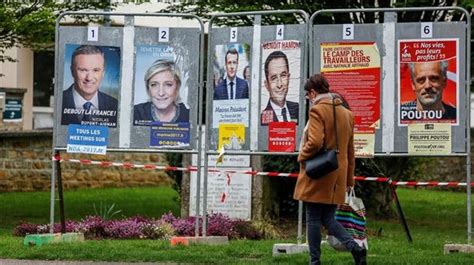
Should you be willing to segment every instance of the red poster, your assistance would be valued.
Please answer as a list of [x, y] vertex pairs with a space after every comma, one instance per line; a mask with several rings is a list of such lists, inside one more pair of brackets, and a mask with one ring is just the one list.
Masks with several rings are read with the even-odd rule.
[[380, 116], [380, 56], [375, 42], [345, 42], [341, 43], [321, 43], [321, 71], [328, 80], [331, 91], [335, 91], [341, 94], [349, 104], [355, 119], [355, 133], [373, 133], [375, 128], [378, 128]]
[[296, 122], [270, 122], [269, 124], [268, 131], [269, 135], [268, 140], [268, 148], [269, 152], [295, 152], [296, 126]]
[[399, 92], [399, 125], [414, 123], [445, 123], [458, 124], [458, 74], [458, 62], [457, 58], [458, 48], [458, 39], [431, 39], [429, 40], [400, 40], [398, 43], [399, 57], [399, 80], [398, 84]]

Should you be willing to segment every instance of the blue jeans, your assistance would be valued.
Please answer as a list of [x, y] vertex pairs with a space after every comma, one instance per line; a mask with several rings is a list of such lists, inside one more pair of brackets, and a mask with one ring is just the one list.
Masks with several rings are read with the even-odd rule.
[[337, 238], [350, 252], [357, 244], [341, 225], [335, 219], [335, 212], [338, 205], [305, 202], [306, 210], [307, 233], [310, 256], [310, 264], [314, 265], [316, 264], [320, 264], [320, 259], [321, 251], [320, 247], [321, 241], [321, 224], [327, 229], [329, 233]]

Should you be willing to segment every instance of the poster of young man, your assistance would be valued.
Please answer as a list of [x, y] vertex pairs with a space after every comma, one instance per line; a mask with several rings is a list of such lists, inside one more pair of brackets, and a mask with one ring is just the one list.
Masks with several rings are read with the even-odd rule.
[[458, 124], [458, 77], [458, 39], [431, 39], [429, 40], [398, 40], [399, 60], [399, 80], [398, 84], [399, 98], [399, 125], [404, 125], [412, 123], [441, 123]]
[[327, 79], [329, 83], [331, 91], [339, 93], [341, 97], [346, 100], [354, 116], [355, 121], [354, 138], [355, 151], [357, 157], [372, 157], [374, 153], [375, 129], [379, 127], [380, 113], [380, 55], [377, 46], [375, 42], [342, 42], [338, 43], [321, 43], [321, 71]]
[[134, 84], [133, 126], [150, 126], [151, 132], [150, 146], [154, 147], [185, 146], [189, 145], [189, 141], [190, 137], [189, 133], [190, 109], [187, 103], [182, 101], [187, 98], [188, 89], [187, 86], [188, 73], [184, 68], [184, 63], [176, 53], [173, 47], [166, 45], [157, 45], [153, 46], [136, 46], [136, 62]]
[[65, 46], [64, 71], [64, 89], [62, 95], [62, 103], [61, 124], [64, 125], [74, 124], [113, 127], [117, 127], [119, 90], [120, 74], [120, 47], [87, 45], [67, 44]]
[[301, 84], [300, 75], [301, 53], [300, 41], [290, 40], [282, 40], [280, 41], [271, 41], [262, 44], [262, 72], [261, 117], [261, 125], [267, 126], [270, 122], [298, 122], [299, 110], [299, 89]]
[[[222, 131], [221, 124], [233, 124], [242, 128], [249, 128], [249, 102], [250, 80], [246, 79], [250, 76], [243, 74], [248, 70], [250, 63], [250, 45], [243, 43], [235, 43], [237, 44], [215, 45], [213, 66], [214, 78], [213, 82], [214, 88], [212, 92], [213, 96], [212, 108], [213, 110], [213, 121], [212, 128], [216, 129], [219, 135], [216, 139], [221, 139], [218, 145], [221, 145], [221, 140], [227, 136], [221, 134]], [[239, 146], [243, 146], [247, 140], [243, 141], [241, 140]], [[241, 135], [238, 137], [245, 137], [245, 135]]]

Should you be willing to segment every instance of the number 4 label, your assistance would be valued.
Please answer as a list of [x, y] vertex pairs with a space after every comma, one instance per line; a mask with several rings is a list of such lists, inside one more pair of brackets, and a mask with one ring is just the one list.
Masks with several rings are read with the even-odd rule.
[[158, 41], [161, 42], [169, 42], [169, 28], [167, 27], [160, 27], [159, 30], [159, 36]]
[[276, 30], [276, 40], [283, 40], [284, 38], [284, 25], [277, 25]]
[[353, 40], [354, 38], [354, 24], [343, 24], [343, 40]]
[[432, 38], [433, 25], [432, 22], [423, 22], [425, 23], [421, 23], [421, 37], [424, 38]]
[[87, 36], [88, 41], [98, 41], [98, 26], [88, 26], [88, 38]]

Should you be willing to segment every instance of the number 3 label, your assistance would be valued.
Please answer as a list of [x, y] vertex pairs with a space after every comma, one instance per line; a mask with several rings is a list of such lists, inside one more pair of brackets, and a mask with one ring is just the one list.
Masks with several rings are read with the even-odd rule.
[[230, 42], [237, 42], [237, 39], [238, 31], [236, 27], [232, 27], [230, 30]]
[[432, 33], [433, 27], [432, 22], [423, 22], [425, 23], [421, 23], [421, 37], [424, 38], [432, 38]]
[[98, 26], [89, 26], [88, 29], [88, 41], [98, 41]]
[[343, 24], [343, 40], [353, 40], [354, 38], [354, 24]]
[[160, 27], [159, 30], [159, 34], [158, 41], [161, 42], [169, 42], [169, 28], [167, 27]]

